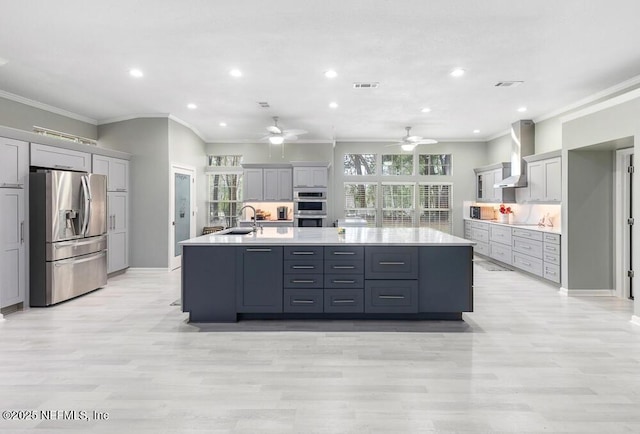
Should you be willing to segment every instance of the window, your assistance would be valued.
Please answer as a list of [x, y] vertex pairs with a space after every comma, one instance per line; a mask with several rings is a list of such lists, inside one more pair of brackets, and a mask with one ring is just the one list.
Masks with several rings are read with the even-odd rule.
[[415, 183], [406, 184], [394, 183], [382, 183], [382, 227], [413, 227], [414, 201]]
[[344, 183], [345, 201], [345, 208], [344, 213], [345, 217], [359, 217], [365, 219], [370, 227], [376, 227], [377, 183]]
[[240, 166], [242, 161], [242, 156], [238, 155], [208, 155], [209, 167], [206, 168], [208, 180], [208, 203], [209, 207], [208, 218], [208, 225], [213, 226], [221, 226], [228, 227], [237, 225], [237, 218], [238, 212], [242, 205], [242, 167]]
[[413, 175], [413, 154], [387, 154], [382, 156], [382, 175]]
[[360, 175], [374, 175], [376, 172], [376, 154], [344, 154], [344, 174], [357, 176]]
[[452, 184], [424, 183], [418, 185], [419, 221], [419, 227], [428, 227], [448, 233], [452, 233], [452, 213], [451, 206]]
[[438, 175], [447, 176], [451, 175], [451, 154], [420, 154], [418, 159], [419, 171], [419, 175]]

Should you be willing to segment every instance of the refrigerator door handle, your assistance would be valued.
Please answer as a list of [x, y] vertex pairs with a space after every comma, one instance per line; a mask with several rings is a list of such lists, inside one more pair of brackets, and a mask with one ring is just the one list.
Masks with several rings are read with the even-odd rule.
[[81, 230], [82, 235], [86, 236], [89, 224], [90, 215], [91, 199], [90, 189], [89, 189], [87, 177], [83, 175], [81, 178], [81, 182], [83, 191], [84, 199], [84, 209], [83, 222]]

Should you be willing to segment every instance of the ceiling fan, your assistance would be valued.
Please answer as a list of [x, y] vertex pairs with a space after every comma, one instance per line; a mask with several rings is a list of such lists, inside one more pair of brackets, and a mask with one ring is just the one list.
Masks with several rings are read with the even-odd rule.
[[297, 129], [285, 129], [281, 128], [278, 124], [278, 116], [273, 116], [274, 124], [265, 128], [269, 134], [260, 140], [268, 140], [270, 144], [277, 145], [284, 143], [284, 141], [293, 141], [297, 140], [299, 135], [307, 134], [307, 130]]
[[411, 126], [406, 126], [405, 129], [407, 131], [406, 136], [402, 137], [401, 141], [388, 146], [400, 146], [403, 151], [413, 151], [416, 146], [422, 144], [434, 144], [439, 142], [434, 139], [426, 139], [419, 136], [414, 136], [410, 134]]

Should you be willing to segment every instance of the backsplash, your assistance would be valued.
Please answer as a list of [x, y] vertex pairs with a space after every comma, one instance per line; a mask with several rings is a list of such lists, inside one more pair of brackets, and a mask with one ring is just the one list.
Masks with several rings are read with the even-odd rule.
[[[293, 217], [293, 202], [245, 202], [244, 205], [248, 205], [252, 206], [257, 210], [261, 210], [271, 215], [266, 218], [266, 220], [277, 220], [277, 207], [284, 206], [288, 208], [288, 212], [287, 219], [292, 221]], [[249, 209], [245, 209], [243, 212], [243, 220], [248, 220], [252, 218], [253, 212]]]
[[[512, 224], [534, 225], [537, 224], [544, 218], [545, 226], [552, 226], [559, 229], [561, 226], [561, 204], [519, 204], [509, 203], [508, 206], [512, 208], [513, 214], [511, 221]], [[474, 205], [485, 206], [492, 206], [496, 211], [497, 216], [500, 203], [477, 203], [473, 201], [463, 201], [464, 218], [469, 218], [469, 207]]]

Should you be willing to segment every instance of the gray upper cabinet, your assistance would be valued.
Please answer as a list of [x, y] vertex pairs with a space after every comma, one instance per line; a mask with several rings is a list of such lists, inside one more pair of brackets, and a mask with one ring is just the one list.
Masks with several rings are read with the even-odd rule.
[[244, 165], [243, 176], [243, 201], [291, 201], [293, 197], [292, 176], [292, 168], [281, 165], [271, 166], [261, 166], [250, 164], [252, 165]]
[[24, 188], [28, 172], [28, 142], [5, 138], [0, 138], [0, 188]]
[[263, 200], [263, 169], [259, 168], [245, 168], [243, 175], [243, 201], [250, 201]]
[[515, 203], [515, 188], [494, 188], [494, 185], [510, 175], [510, 163], [497, 163], [499, 164], [474, 169], [476, 176], [476, 202], [501, 203]]
[[129, 161], [124, 159], [114, 158], [98, 155], [93, 155], [93, 173], [105, 175], [107, 176], [107, 190], [121, 192], [128, 191]]
[[562, 201], [561, 184], [561, 158], [558, 151], [550, 153], [525, 157], [525, 161], [527, 161], [527, 175], [528, 185], [524, 191], [524, 200], [530, 202], [546, 202], [557, 203]]
[[91, 172], [92, 164], [91, 154], [62, 148], [34, 143], [31, 143], [31, 166], [50, 168], [62, 170], [70, 170], [87, 172]]
[[293, 181], [294, 187], [328, 187], [328, 168], [325, 166], [297, 166], [293, 168]]

